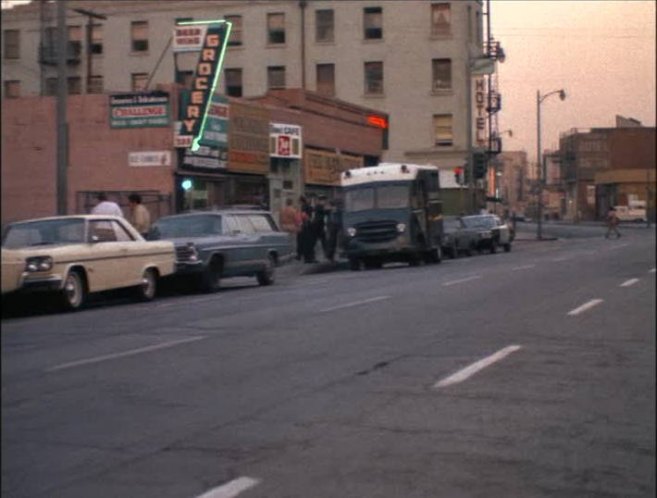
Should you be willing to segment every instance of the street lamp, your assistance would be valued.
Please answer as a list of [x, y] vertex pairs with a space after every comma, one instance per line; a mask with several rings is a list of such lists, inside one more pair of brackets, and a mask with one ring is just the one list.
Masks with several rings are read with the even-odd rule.
[[553, 91], [541, 96], [540, 92], [538, 89], [536, 98], [537, 108], [537, 150], [538, 184], [538, 212], [537, 235], [538, 240], [542, 240], [543, 196], [543, 190], [545, 182], [545, 165], [542, 158], [541, 149], [541, 115], [540, 111], [542, 102], [548, 98], [549, 96], [558, 94], [560, 99], [563, 101], [566, 97], [566, 91], [563, 89]]

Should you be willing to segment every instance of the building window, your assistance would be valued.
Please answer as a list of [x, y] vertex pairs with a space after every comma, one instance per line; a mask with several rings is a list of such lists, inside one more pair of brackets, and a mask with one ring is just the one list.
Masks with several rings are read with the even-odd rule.
[[243, 93], [242, 69], [238, 68], [233, 68], [224, 70], [225, 88], [225, 95], [233, 97], [242, 97]]
[[363, 10], [364, 14], [363, 18], [364, 32], [364, 39], [381, 39], [383, 31], [382, 14], [382, 7], [368, 7]]
[[452, 114], [433, 115], [434, 135], [434, 142], [436, 146], [453, 146], [453, 118]]
[[316, 30], [316, 42], [334, 42], [334, 10], [318, 10], [315, 12]]
[[16, 98], [20, 97], [20, 81], [16, 80], [8, 80], [4, 82], [4, 90], [5, 98]]
[[433, 80], [432, 90], [435, 91], [451, 90], [452, 86], [452, 66], [451, 59], [432, 59], [432, 82]]
[[268, 44], [272, 45], [281, 44], [285, 44], [285, 15], [282, 13], [273, 13], [271, 14], [267, 14], [268, 40]]
[[132, 52], [147, 52], [149, 48], [148, 33], [148, 21], [132, 21], [131, 24], [131, 48]]
[[68, 95], [77, 95], [82, 93], [82, 81], [80, 77], [68, 77], [67, 80]]
[[435, 36], [451, 35], [451, 18], [450, 3], [438, 3], [431, 5], [431, 33]]
[[81, 26], [77, 25], [78, 26], [68, 26], [68, 37], [67, 58], [72, 57], [78, 60], [82, 52], [82, 30]]
[[231, 15], [229, 16], [225, 16], [224, 19], [232, 24], [230, 37], [228, 41], [228, 46], [240, 46], [243, 44], [242, 37], [242, 15]]
[[178, 78], [177, 82], [181, 84], [185, 89], [191, 90], [194, 76], [194, 72], [193, 69], [188, 71], [178, 71]]
[[383, 94], [383, 62], [367, 62], [364, 64], [365, 84], [365, 94], [370, 95]]
[[92, 27], [91, 54], [99, 55], [103, 53], [103, 36], [102, 25], [98, 24], [94, 24]]
[[20, 30], [4, 30], [4, 59], [20, 59]]
[[335, 95], [335, 64], [317, 64], [316, 69], [316, 91], [322, 95], [333, 96]]
[[57, 94], [58, 80], [56, 77], [48, 77], [50, 78], [46, 78], [45, 87], [45, 95], [48, 96], [54, 96]]
[[102, 94], [104, 90], [103, 83], [103, 75], [95, 75], [90, 77], [88, 84], [87, 93], [92, 94]]
[[141, 91], [145, 91], [147, 88], [148, 77], [148, 73], [132, 73], [131, 78], [131, 85], [132, 91], [138, 92]]
[[267, 73], [268, 89], [285, 88], [285, 66], [269, 66], [267, 69]]

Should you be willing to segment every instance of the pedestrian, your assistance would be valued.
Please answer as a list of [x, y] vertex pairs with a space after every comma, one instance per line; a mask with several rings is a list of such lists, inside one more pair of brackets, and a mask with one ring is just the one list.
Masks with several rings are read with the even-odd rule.
[[607, 231], [604, 238], [610, 238], [612, 232], [616, 234], [616, 238], [620, 238], [621, 235], [617, 227], [619, 223], [619, 219], [613, 206], [611, 206], [608, 211], [606, 217], [607, 227]]
[[320, 195], [317, 199], [314, 209], [312, 221], [314, 235], [316, 241], [319, 240], [321, 244], [322, 253], [327, 254], [326, 235], [325, 231], [326, 221], [325, 219], [326, 215], [326, 195]]
[[316, 240], [314, 230], [312, 223], [313, 213], [313, 207], [304, 196], [300, 196], [300, 212], [301, 224], [299, 240], [299, 244], [304, 261], [304, 263], [313, 263], [317, 262], [315, 255], [315, 248]]
[[91, 214], [107, 215], [113, 215], [121, 217], [124, 217], [122, 210], [116, 202], [109, 201], [105, 192], [101, 192], [97, 194], [98, 204], [91, 209]]
[[[292, 198], [287, 198], [284, 205], [281, 209], [279, 216], [280, 224], [282, 230], [290, 234], [290, 239], [295, 243], [297, 238], [296, 236], [299, 230], [299, 226], [297, 223], [297, 211], [294, 206]], [[297, 249], [297, 255], [299, 254]]]
[[338, 245], [338, 238], [341, 227], [341, 212], [339, 209], [338, 203], [333, 199], [329, 202], [329, 206], [326, 212], [326, 258], [330, 261], [334, 263]]
[[150, 229], [151, 219], [148, 209], [142, 204], [142, 199], [140, 195], [135, 192], [128, 197], [130, 210], [130, 214], [129, 221], [145, 239]]

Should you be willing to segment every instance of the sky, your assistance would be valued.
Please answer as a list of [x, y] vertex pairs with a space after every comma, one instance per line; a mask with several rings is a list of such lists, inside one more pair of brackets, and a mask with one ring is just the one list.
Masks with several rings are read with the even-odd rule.
[[[644, 126], [655, 126], [656, 116], [656, 0], [548, 0], [491, 0], [491, 20], [493, 37], [504, 47], [506, 61], [498, 65], [498, 87], [502, 97], [502, 109], [499, 115], [499, 131], [512, 130], [513, 136], [503, 133], [504, 150], [526, 150], [531, 162], [536, 158], [536, 91], [543, 95], [563, 88], [568, 96], [564, 102], [555, 95], [547, 98], [541, 106], [542, 145], [544, 149], [558, 149], [559, 135], [575, 128], [614, 127], [616, 114], [640, 120]], [[8, 0], [2, 0], [3, 8]]]
[[575, 128], [614, 127], [616, 114], [640, 120], [644, 126], [655, 126], [656, 88], [656, 17], [654, 0], [595, 1], [591, 0], [553, 0], [549, 1], [525, 0], [491, 0], [491, 32], [505, 50], [505, 63], [498, 63], [498, 86], [503, 99], [499, 118], [499, 131], [512, 129], [513, 137], [503, 134], [503, 150], [526, 150], [531, 162], [536, 158], [536, 91], [543, 95], [564, 88], [568, 97], [562, 102], [557, 94], [546, 98], [541, 105], [542, 148], [558, 149], [559, 135]]

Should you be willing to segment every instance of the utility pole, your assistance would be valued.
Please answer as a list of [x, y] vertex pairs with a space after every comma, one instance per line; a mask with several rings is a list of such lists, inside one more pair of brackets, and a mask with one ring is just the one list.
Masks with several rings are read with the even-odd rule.
[[67, 178], [68, 154], [67, 96], [67, 57], [68, 35], [66, 21], [66, 0], [58, 0], [57, 5], [57, 68], [58, 79], [56, 113], [57, 151], [57, 180], [56, 184], [57, 202], [57, 215], [67, 215], [67, 203], [68, 185]]

